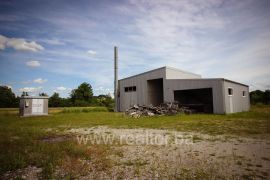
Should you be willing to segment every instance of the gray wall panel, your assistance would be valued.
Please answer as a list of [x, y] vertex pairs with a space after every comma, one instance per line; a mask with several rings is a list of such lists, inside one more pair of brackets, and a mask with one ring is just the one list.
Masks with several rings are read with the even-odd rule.
[[[249, 87], [241, 85], [236, 83], [230, 82], [225, 80], [224, 83], [224, 90], [225, 96], [224, 94], [225, 101], [225, 105], [226, 113], [232, 113], [245, 111], [249, 111], [250, 107], [249, 91]], [[233, 90], [233, 95], [231, 96], [229, 96], [228, 92], [228, 88], [232, 88]], [[244, 91], [246, 92], [246, 96], [244, 98], [242, 92]]]
[[[120, 111], [124, 111], [135, 104], [142, 105], [147, 105], [148, 103], [148, 97], [147, 80], [162, 78], [165, 78], [165, 68], [162, 68], [142, 74], [121, 80], [119, 80], [120, 101]], [[130, 86], [136, 86], [136, 92], [125, 92], [123, 88], [128, 87]]]
[[[249, 90], [247, 86], [242, 85], [235, 82], [227, 81], [223, 79], [219, 78], [211, 79], [201, 79], [201, 75], [194, 74], [168, 67], [165, 67], [157, 69], [127, 78], [119, 80], [119, 84], [120, 100], [119, 105], [120, 111], [124, 111], [134, 104], [143, 105], [149, 105], [149, 101], [147, 84], [147, 80], [163, 78], [163, 84], [164, 102], [170, 102], [174, 101], [174, 91], [177, 90], [198, 89], [203, 88], [212, 88], [213, 96], [213, 110], [215, 114], [222, 114], [230, 112], [230, 100], [228, 96], [227, 91], [228, 87], [232, 87], [234, 90], [234, 96], [232, 97], [231, 104], [233, 104], [233, 112], [247, 111], [250, 107], [249, 100]], [[136, 86], [136, 92], [125, 92], [124, 88], [131, 86]], [[242, 97], [242, 92], [246, 90], [246, 97]]]
[[215, 114], [223, 114], [225, 113], [224, 109], [225, 111], [223, 100], [222, 87], [223, 89], [222, 80], [220, 79], [180, 79], [176, 80], [165, 80], [164, 85], [164, 101], [166, 102], [170, 102], [174, 101], [174, 91], [177, 90], [197, 89], [204, 88], [212, 88], [213, 96], [213, 110]]

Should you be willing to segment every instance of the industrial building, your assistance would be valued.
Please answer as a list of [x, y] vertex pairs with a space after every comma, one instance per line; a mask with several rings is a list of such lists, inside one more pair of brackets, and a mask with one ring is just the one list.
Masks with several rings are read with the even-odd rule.
[[50, 97], [44, 96], [39, 96], [35, 97], [31, 96], [25, 96], [20, 98], [20, 110], [19, 112], [20, 116], [33, 116], [44, 115], [48, 115], [48, 98]]
[[237, 112], [248, 111], [250, 107], [249, 92], [249, 88], [247, 85], [222, 78], [202, 78], [200, 75], [184, 71], [170, 67], [163, 67], [129, 77], [117, 81], [117, 50], [116, 48], [115, 63], [115, 72], [116, 78], [115, 82], [116, 90], [116, 111], [124, 111], [134, 105], [149, 105], [151, 104], [155, 106], [165, 102], [172, 102], [177, 101], [181, 105], [189, 107], [196, 110], [198, 112], [220, 114], [234, 113]]

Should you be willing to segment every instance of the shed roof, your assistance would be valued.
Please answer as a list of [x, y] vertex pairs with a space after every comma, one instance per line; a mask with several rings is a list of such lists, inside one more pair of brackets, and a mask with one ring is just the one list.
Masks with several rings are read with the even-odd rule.
[[[200, 75], [186, 71], [171, 67], [167, 66], [165, 66], [155, 69], [151, 70], [141, 73], [134, 75], [124, 78], [120, 79], [119, 81], [127, 79], [136, 77], [142, 75], [150, 73], [155, 71], [159, 71], [163, 69], [167, 70], [168, 69], [174, 70], [177, 71], [184, 73], [193, 75], [197, 76], [201, 76]], [[165, 74], [164, 75], [165, 77]]]
[[46, 96], [22, 96], [24, 97], [20, 97], [20, 99], [47, 99], [50, 97]]

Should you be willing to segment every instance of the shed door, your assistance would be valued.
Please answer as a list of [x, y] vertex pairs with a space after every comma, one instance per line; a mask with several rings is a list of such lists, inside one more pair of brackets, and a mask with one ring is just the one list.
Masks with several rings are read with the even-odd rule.
[[35, 114], [42, 114], [43, 112], [43, 99], [33, 99], [32, 102], [32, 113]]

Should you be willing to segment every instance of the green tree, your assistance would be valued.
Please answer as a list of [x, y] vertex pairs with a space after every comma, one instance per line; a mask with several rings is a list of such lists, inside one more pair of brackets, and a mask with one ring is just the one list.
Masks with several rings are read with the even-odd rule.
[[49, 99], [49, 106], [52, 107], [60, 107], [61, 105], [61, 99], [59, 95], [60, 94], [55, 92]]
[[71, 93], [71, 99], [75, 106], [85, 106], [90, 105], [91, 101], [93, 97], [93, 91], [91, 85], [85, 82], [80, 85], [79, 85], [77, 89], [73, 89]]
[[97, 98], [97, 102], [100, 104], [98, 105], [109, 107], [111, 107], [114, 102], [114, 101], [110, 95], [111, 94], [106, 94], [108, 95], [99, 95]]
[[250, 100], [252, 104], [263, 103], [264, 103], [264, 92], [260, 90], [257, 90], [250, 92]]
[[3, 108], [14, 107], [18, 107], [18, 100], [15, 95], [12, 91], [11, 88], [10, 88], [6, 86], [0, 86], [0, 107]]
[[266, 90], [264, 93], [264, 98], [265, 104], [270, 104], [270, 90]]
[[43, 93], [39, 93], [39, 96], [48, 96], [46, 93], [42, 92]]
[[28, 92], [23, 91], [21, 95], [21, 97], [28, 96], [29, 96]]

